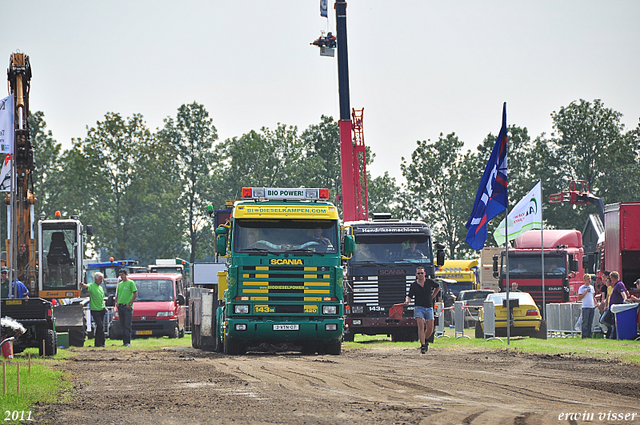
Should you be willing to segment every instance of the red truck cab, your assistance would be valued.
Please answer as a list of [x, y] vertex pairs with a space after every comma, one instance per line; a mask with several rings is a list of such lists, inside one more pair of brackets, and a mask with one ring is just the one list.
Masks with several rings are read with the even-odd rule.
[[[133, 307], [132, 336], [168, 336], [172, 338], [184, 337], [185, 328], [186, 309], [184, 277], [180, 274], [138, 273], [128, 275], [128, 278], [134, 281], [138, 290], [138, 295]], [[122, 329], [116, 309], [109, 335], [110, 339], [118, 339], [122, 337]]]
[[[582, 235], [580, 231], [573, 229], [565, 230], [545, 230], [542, 239], [540, 230], [527, 231], [515, 240], [515, 247], [509, 250], [509, 280], [511, 286], [515, 282], [518, 286], [518, 290], [530, 293], [538, 305], [542, 305], [543, 297], [543, 289], [542, 284], [544, 276], [544, 303], [552, 303], [573, 302], [578, 300], [578, 288], [582, 285], [584, 272], [583, 264], [584, 250], [582, 244]], [[506, 260], [504, 250], [502, 256], [502, 264], [499, 283], [501, 291], [505, 291], [506, 275]], [[542, 243], [544, 243], [544, 275], [542, 271]]]

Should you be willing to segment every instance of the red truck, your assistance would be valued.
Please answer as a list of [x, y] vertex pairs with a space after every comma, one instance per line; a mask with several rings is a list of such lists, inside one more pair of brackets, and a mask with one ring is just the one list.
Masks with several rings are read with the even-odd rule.
[[[574, 229], [568, 230], [544, 230], [544, 283], [545, 287], [544, 298], [546, 303], [574, 302], [578, 300], [578, 288], [582, 285], [584, 272], [583, 263], [584, 252], [581, 232]], [[525, 232], [515, 240], [515, 248], [508, 251], [509, 275], [510, 284], [517, 283], [519, 291], [530, 293], [538, 305], [543, 305], [542, 279], [541, 230], [532, 230]], [[506, 253], [502, 250], [499, 278], [500, 291], [505, 291], [506, 277]], [[495, 269], [498, 270], [496, 261]]]
[[640, 278], [640, 202], [624, 202], [605, 205], [604, 223], [605, 233], [604, 244], [600, 243], [598, 251], [600, 255], [600, 270], [619, 271], [621, 279], [633, 295], [640, 296], [640, 291], [634, 287], [634, 282]]

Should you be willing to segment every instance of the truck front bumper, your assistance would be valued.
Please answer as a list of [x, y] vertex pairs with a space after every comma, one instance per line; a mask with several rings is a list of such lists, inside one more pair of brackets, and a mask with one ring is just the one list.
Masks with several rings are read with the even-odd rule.
[[246, 344], [258, 343], [305, 342], [314, 342], [327, 343], [339, 341], [343, 335], [344, 327], [344, 322], [342, 318], [329, 318], [322, 320], [267, 320], [253, 321], [248, 318], [227, 318], [225, 331], [228, 337]]

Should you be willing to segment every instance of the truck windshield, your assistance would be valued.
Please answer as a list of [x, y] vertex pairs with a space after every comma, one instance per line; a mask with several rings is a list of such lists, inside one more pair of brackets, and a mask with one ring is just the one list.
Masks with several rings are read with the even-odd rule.
[[138, 296], [135, 302], [164, 301], [174, 301], [173, 292], [173, 281], [168, 279], [132, 279], [135, 283], [138, 290]]
[[62, 289], [64, 288], [75, 289], [78, 285], [76, 249], [78, 242], [76, 238], [76, 227], [66, 226], [58, 223], [54, 228], [46, 229], [43, 225], [42, 236], [42, 246], [49, 249], [44, 252], [43, 259], [43, 289]]
[[[541, 275], [542, 263], [541, 255], [523, 257], [519, 256], [509, 257], [509, 273], [515, 275]], [[564, 256], [549, 256], [545, 255], [544, 261], [545, 275], [558, 276], [563, 276], [566, 272], [566, 260]]]
[[235, 252], [244, 253], [272, 253], [296, 252], [338, 253], [338, 233], [337, 222], [328, 220], [311, 220], [277, 219], [262, 220], [244, 219], [235, 221], [234, 238], [234, 246]]
[[356, 247], [354, 256], [351, 262], [377, 262], [381, 263], [396, 262], [406, 262], [431, 263], [431, 252], [430, 239], [425, 235], [421, 235], [408, 237], [399, 235], [367, 236], [363, 235], [356, 238]]

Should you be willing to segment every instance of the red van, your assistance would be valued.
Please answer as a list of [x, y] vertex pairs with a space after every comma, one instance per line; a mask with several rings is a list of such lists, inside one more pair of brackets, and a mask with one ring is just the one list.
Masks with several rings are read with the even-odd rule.
[[[128, 278], [135, 282], [138, 292], [137, 298], [133, 305], [132, 336], [168, 336], [172, 338], [179, 338], [184, 336], [185, 329], [186, 307], [184, 277], [180, 274], [137, 273], [128, 275]], [[121, 339], [123, 334], [118, 315], [115, 308], [113, 321], [109, 333], [109, 339]]]

